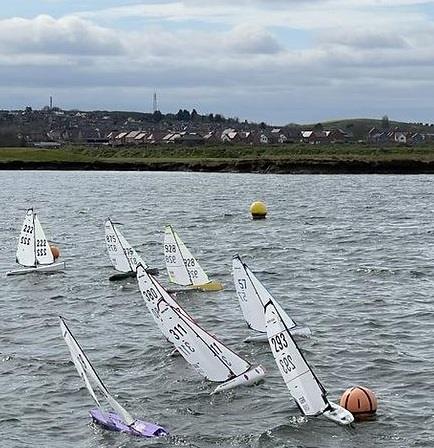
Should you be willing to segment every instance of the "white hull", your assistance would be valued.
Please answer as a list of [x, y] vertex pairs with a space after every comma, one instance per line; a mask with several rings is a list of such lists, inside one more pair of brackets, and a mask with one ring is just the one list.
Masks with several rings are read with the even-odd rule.
[[59, 262], [54, 264], [46, 265], [40, 265], [36, 267], [29, 267], [21, 269], [15, 270], [10, 271], [6, 273], [6, 276], [18, 275], [22, 275], [30, 273], [41, 272], [53, 272], [63, 270], [65, 267], [65, 262]]
[[353, 415], [349, 411], [342, 407], [334, 403], [330, 402], [330, 406], [332, 407], [332, 410], [328, 410], [323, 412], [324, 417], [338, 424], [343, 425], [347, 425], [351, 424], [354, 420]]
[[221, 384], [215, 388], [211, 395], [240, 386], [249, 386], [254, 384], [262, 380], [265, 376], [265, 371], [261, 365], [257, 365], [259, 366], [252, 368], [246, 372], [236, 377]]
[[[295, 337], [295, 339], [305, 338], [309, 338], [311, 335], [311, 331], [309, 327], [301, 326], [297, 326], [289, 330], [291, 335], [291, 336]], [[243, 342], [248, 343], [258, 343], [267, 342], [268, 344], [268, 338], [266, 333], [260, 333], [260, 334], [252, 336], [250, 336], [243, 340]]]

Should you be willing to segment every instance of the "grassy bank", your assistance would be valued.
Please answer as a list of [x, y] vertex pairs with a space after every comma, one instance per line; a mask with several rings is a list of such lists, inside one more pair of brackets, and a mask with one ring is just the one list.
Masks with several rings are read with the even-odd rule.
[[0, 167], [6, 169], [132, 169], [223, 171], [294, 172], [434, 172], [434, 145], [426, 145], [413, 148], [405, 147], [374, 147], [353, 144], [341, 145], [321, 145], [316, 146], [299, 144], [260, 146], [225, 145], [192, 147], [182, 147], [175, 145], [153, 146], [145, 148], [97, 148], [73, 147], [58, 149], [16, 148], [0, 148]]

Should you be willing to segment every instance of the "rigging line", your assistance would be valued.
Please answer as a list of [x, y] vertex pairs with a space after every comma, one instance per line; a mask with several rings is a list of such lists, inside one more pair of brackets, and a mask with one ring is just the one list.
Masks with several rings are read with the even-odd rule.
[[33, 208], [31, 209], [32, 211], [33, 227], [33, 231], [34, 245], [33, 243], [34, 249], [35, 267], [36, 268], [37, 268], [38, 262], [37, 256], [36, 239], [36, 231], [35, 218], [36, 214], [33, 210]]
[[[265, 307], [255, 286], [250, 276], [249, 271], [254, 275], [252, 271], [250, 269], [245, 263], [240, 260], [242, 265], [244, 268], [247, 276], [251, 282], [252, 285], [256, 293], [262, 306]], [[275, 307], [275, 308], [277, 312], [277, 308], [274, 303], [274, 298], [272, 295], [264, 285], [257, 279], [264, 289], [268, 294], [271, 297], [270, 302], [272, 302]], [[294, 323], [294, 327], [290, 327], [293, 328], [297, 326], [297, 325], [296, 321], [291, 317], [290, 318]], [[278, 314], [279, 316], [283, 323], [283, 320], [279, 312]], [[288, 332], [290, 331], [287, 328]]]
[[[107, 388], [97, 373], [86, 354], [72, 333], [64, 320], [61, 316], [59, 316], [62, 322], [67, 330], [68, 334], [77, 346], [82, 353], [83, 357], [85, 358], [89, 365], [92, 371], [101, 384], [102, 385], [103, 393], [104, 391], [107, 395], [111, 395], [110, 394]], [[101, 386], [97, 388], [101, 389]]]

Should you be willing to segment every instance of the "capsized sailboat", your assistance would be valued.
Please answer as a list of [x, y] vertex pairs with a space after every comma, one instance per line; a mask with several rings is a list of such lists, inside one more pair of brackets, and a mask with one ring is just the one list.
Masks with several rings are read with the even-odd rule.
[[182, 286], [196, 289], [204, 291], [219, 291], [223, 289], [222, 283], [210, 280], [198, 262], [193, 256], [189, 250], [182, 241], [172, 226], [168, 225], [165, 229], [164, 242], [164, 253], [166, 266], [170, 282]]
[[249, 328], [250, 328], [259, 334], [247, 337], [243, 342], [268, 342], [266, 330], [266, 325], [264, 315], [264, 307], [270, 300], [278, 310], [281, 317], [293, 336], [308, 337], [312, 333], [308, 327], [299, 325], [292, 319], [288, 315], [280, 306], [264, 286], [250, 269], [241, 259], [239, 255], [233, 256], [233, 270], [232, 270], [235, 288], [241, 309], [245, 320]]
[[31, 207], [27, 211], [19, 237], [16, 255], [16, 262], [25, 268], [13, 270], [6, 273], [6, 275], [20, 275], [32, 272], [48, 272], [61, 270], [65, 268], [65, 263], [56, 261], [36, 213]]
[[[59, 317], [62, 335], [69, 349], [72, 360], [78, 372], [82, 378], [91, 396], [97, 404], [97, 408], [90, 411], [90, 415], [93, 421], [106, 429], [114, 431], [127, 433], [133, 435], [145, 437], [159, 437], [169, 434], [166, 430], [160, 426], [147, 422], [133, 418], [127, 410], [115, 400], [101, 380], [84, 352], [69, 329], [62, 317]], [[96, 389], [100, 392], [113, 410], [109, 412], [104, 411], [100, 403], [92, 386], [92, 382]]]
[[322, 415], [327, 418], [338, 424], [347, 425], [354, 421], [353, 415], [348, 411], [342, 407], [328, 400], [326, 391], [308, 364], [291, 335], [290, 332], [280, 314], [278, 309], [271, 300], [265, 306], [265, 312], [266, 326], [269, 343], [277, 365], [291, 395], [302, 413], [306, 416], [318, 416]]
[[[128, 242], [113, 222], [108, 218], [105, 223], [105, 240], [108, 254], [113, 266], [120, 274], [111, 275], [110, 280], [117, 280], [128, 277], [135, 277], [136, 269], [137, 265], [140, 264], [149, 270], [149, 268], [135, 250]], [[158, 273], [158, 269], [152, 269], [151, 271], [156, 274]]]
[[223, 383], [216, 387], [212, 393], [228, 390], [241, 385], [248, 386], [256, 383], [264, 378], [265, 372], [261, 365], [254, 367], [249, 363], [199, 326], [191, 317], [159, 283], [140, 266], [137, 267], [137, 275], [140, 291], [149, 310], [160, 330], [168, 341], [172, 342], [178, 351], [184, 358], [200, 375], [213, 382]]

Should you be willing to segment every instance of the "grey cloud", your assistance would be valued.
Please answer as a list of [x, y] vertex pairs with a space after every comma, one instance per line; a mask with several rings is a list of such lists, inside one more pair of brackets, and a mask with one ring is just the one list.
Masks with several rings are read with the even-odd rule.
[[381, 48], [400, 49], [408, 47], [408, 43], [405, 38], [397, 34], [395, 30], [386, 31], [363, 29], [365, 30], [343, 29], [338, 30], [329, 30], [320, 33], [317, 42], [321, 44], [326, 43], [343, 45], [357, 49], [374, 49]]
[[92, 55], [114, 55], [124, 53], [124, 48], [120, 40], [113, 31], [96, 25], [80, 18], [71, 16], [58, 19], [45, 15], [41, 15], [33, 19], [13, 18], [0, 21], [0, 53], [45, 54]]
[[269, 33], [263, 29], [257, 27], [243, 26], [235, 28], [226, 39], [228, 49], [232, 50], [238, 53], [265, 54], [273, 54], [279, 52], [282, 48], [274, 37]]

